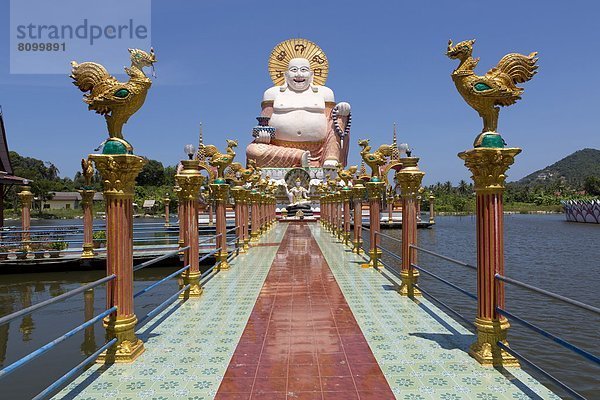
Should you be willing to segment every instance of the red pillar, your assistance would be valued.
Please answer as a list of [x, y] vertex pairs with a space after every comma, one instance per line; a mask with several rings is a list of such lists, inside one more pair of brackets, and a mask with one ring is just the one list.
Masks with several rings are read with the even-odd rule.
[[89, 156], [94, 162], [102, 177], [104, 185], [103, 190], [106, 207], [107, 265], [107, 275], [115, 274], [116, 278], [107, 284], [107, 308], [117, 307], [117, 311], [104, 319], [104, 326], [107, 331], [107, 338], [117, 338], [117, 343], [99, 356], [98, 362], [133, 362], [144, 350], [143, 342], [135, 336], [135, 326], [138, 321], [134, 311], [133, 296], [133, 202], [135, 179], [146, 162], [144, 158], [129, 154], [108, 155], [100, 154], [94, 154]]
[[402, 243], [401, 284], [399, 291], [401, 295], [411, 297], [422, 294], [413, 285], [417, 283], [418, 273], [411, 264], [417, 264], [417, 251], [409, 246], [413, 245], [417, 246], [417, 218], [418, 202], [417, 197], [424, 173], [418, 169], [418, 158], [414, 157], [406, 157], [401, 159], [403, 168], [396, 173], [395, 177], [401, 189], [402, 203]]
[[498, 347], [497, 342], [501, 342], [508, 346], [506, 338], [510, 326], [506, 318], [497, 313], [496, 307], [504, 308], [504, 288], [502, 283], [495, 280], [495, 274], [504, 275], [503, 210], [503, 197], [506, 170], [514, 163], [514, 157], [522, 151], [518, 148], [489, 148], [479, 147], [460, 153], [459, 157], [464, 160], [467, 167], [471, 172], [475, 184], [476, 200], [477, 235], [477, 283], [478, 303], [477, 316], [475, 322], [477, 330], [477, 340], [471, 347], [469, 353], [483, 365], [504, 366], [519, 366], [518, 360]]
[[370, 216], [369, 221], [370, 219], [370, 248], [369, 252], [370, 258], [370, 262], [360, 265], [364, 268], [368, 268], [372, 267], [377, 268], [378, 264], [378, 259], [381, 255], [381, 250], [377, 246], [379, 245], [380, 219], [380, 209], [381, 197], [385, 186], [385, 182], [375, 181], [371, 181], [366, 183], [369, 200]]

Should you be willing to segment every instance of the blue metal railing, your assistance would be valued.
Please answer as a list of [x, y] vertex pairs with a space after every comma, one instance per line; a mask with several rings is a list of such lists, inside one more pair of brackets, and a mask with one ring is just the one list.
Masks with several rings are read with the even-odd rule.
[[418, 265], [414, 264], [411, 263], [411, 266], [415, 269], [441, 282], [458, 291], [475, 300], [477, 300], [477, 296], [444, 279], [437, 275], [423, 268]]
[[109, 341], [99, 348], [92, 354], [75, 367], [65, 374], [51, 385], [34, 397], [33, 400], [41, 400], [47, 398], [58, 389], [62, 386], [68, 382], [79, 373], [83, 370], [92, 362], [98, 358], [100, 354], [109, 348], [117, 342], [117, 338], [114, 338]]
[[498, 347], [510, 354], [514, 357], [528, 365], [534, 369], [548, 379], [564, 390], [576, 399], [585, 400], [587, 399], [564, 383], [553, 376], [518, 352], [501, 342], [497, 342]]
[[179, 275], [190, 268], [190, 265], [188, 265], [172, 273], [160, 280], [152, 284], [138, 292], [133, 295], [134, 299], [139, 296], [144, 294], [155, 288], [165, 282]]
[[111, 281], [117, 277], [113, 274], [84, 285], [80, 287], [57, 296], [26, 308], [7, 315], [0, 318], [0, 326], [20, 317], [30, 314], [40, 309], [74, 296], [87, 290], [92, 289], [107, 282]]
[[380, 232], [376, 232], [375, 234], [386, 238], [397, 242], [400, 243], [402, 243], [402, 240], [386, 234]]
[[477, 268], [476, 266], [457, 260], [437, 253], [430, 250], [425, 249], [411, 244], [409, 247], [433, 256], [450, 262], [459, 265], [470, 268], [476, 270]]
[[52, 349], [65, 340], [69, 338], [112, 313], [117, 311], [117, 307], [113, 307], [71, 330], [54, 340], [41, 347], [24, 357], [18, 360], [1, 370], [0, 371], [0, 379], [15, 371], [17, 369]]
[[190, 246], [185, 246], [187, 247], [179, 248], [177, 249], [166, 253], [160, 256], [142, 263], [133, 267], [134, 272], [156, 263], [180, 253], [186, 250], [189, 250]]

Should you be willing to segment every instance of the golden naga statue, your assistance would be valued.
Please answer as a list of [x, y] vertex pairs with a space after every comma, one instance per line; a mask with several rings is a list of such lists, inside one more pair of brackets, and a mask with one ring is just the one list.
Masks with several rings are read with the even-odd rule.
[[358, 169], [359, 168], [355, 165], [356, 166], [351, 166], [346, 170], [344, 170], [342, 166], [338, 165], [337, 169], [338, 177], [343, 181], [345, 186], [348, 186], [351, 181], [352, 183], [354, 176]]
[[152, 82], [143, 72], [143, 68], [150, 66], [153, 70], [156, 59], [152, 47], [150, 53], [137, 49], [129, 49], [131, 61], [131, 66], [124, 70], [130, 78], [128, 82], [120, 82], [112, 76], [108, 72], [102, 65], [94, 62], [84, 62], [80, 64], [74, 61], [71, 62], [72, 68], [71, 77], [78, 88], [83, 92], [89, 92], [84, 95], [83, 101], [88, 105], [88, 109], [105, 116], [109, 135], [109, 139], [103, 143], [105, 145], [103, 153], [108, 154], [132, 153], [133, 147], [123, 138], [122, 128], [129, 118], [142, 107]]
[[255, 171], [254, 167], [251, 164], [249, 168], [244, 168], [242, 164], [238, 162], [233, 162], [229, 167], [230, 172], [227, 176], [228, 179], [232, 180], [235, 186], [244, 186], [247, 182], [251, 180], [251, 178]]
[[453, 72], [451, 76], [460, 94], [470, 106], [476, 110], [483, 119], [483, 131], [475, 140], [474, 147], [504, 147], [504, 142], [497, 132], [497, 128], [500, 106], [510, 106], [520, 99], [524, 89], [516, 86], [517, 83], [522, 83], [530, 80], [536, 73], [537, 52], [533, 52], [527, 56], [516, 53], [507, 54], [499, 61], [497, 65], [482, 76], [475, 75], [474, 70], [480, 58], [472, 58], [474, 40], [463, 41], [454, 46], [450, 39], [446, 54], [449, 58], [460, 60], [460, 64]]
[[210, 158], [209, 163], [212, 167], [217, 168], [217, 177], [215, 183], [225, 183], [224, 170], [232, 163], [234, 158], [236, 154], [233, 149], [235, 147], [239, 144], [234, 140], [226, 139], [227, 145], [226, 153], [220, 153], [217, 148], [213, 145], [206, 145], [202, 144], [201, 147], [206, 157]]
[[387, 158], [392, 155], [392, 147], [386, 144], [382, 144], [375, 152], [369, 154], [371, 147], [369, 144], [369, 139], [363, 139], [358, 141], [359, 146], [363, 148], [360, 153], [361, 156], [365, 163], [370, 167], [372, 171], [371, 176], [371, 181], [380, 181], [381, 174], [379, 169], [388, 163]]

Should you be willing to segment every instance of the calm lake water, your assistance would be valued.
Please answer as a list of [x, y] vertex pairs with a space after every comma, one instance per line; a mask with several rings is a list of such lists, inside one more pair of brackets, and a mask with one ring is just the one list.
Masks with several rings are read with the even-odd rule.
[[[506, 275], [542, 288], [600, 307], [600, 249], [600, 225], [566, 223], [562, 215], [509, 215], [505, 217]], [[61, 335], [85, 320], [87, 298], [88, 314], [93, 305], [93, 316], [105, 310], [105, 288], [99, 287], [92, 296], [79, 295], [38, 312], [0, 327], [0, 365], [5, 366]], [[507, 285], [507, 310], [596, 354], [600, 354], [600, 317], [568, 305]], [[8, 399], [30, 399], [74, 366], [104, 342], [104, 330], [99, 322], [93, 329], [74, 336], [35, 361], [0, 381], [0, 397]], [[590, 399], [600, 399], [600, 369], [558, 345], [514, 323], [509, 334], [511, 346]], [[4, 315], [78, 287], [83, 283], [95, 280], [104, 275], [102, 271], [82, 272], [81, 271], [19, 275], [0, 275], [0, 315]], [[475, 217], [437, 217], [435, 228], [419, 230], [419, 243], [422, 247], [475, 265]], [[473, 270], [436, 259], [425, 254], [419, 254], [419, 264], [471, 292], [476, 293], [476, 276]], [[462, 294], [430, 278], [421, 276], [420, 285], [473, 321], [475, 314], [475, 302]], [[178, 289], [174, 280], [158, 287], [151, 295], [136, 298], [136, 313], [140, 319]], [[178, 268], [151, 268], [136, 272], [135, 291], [139, 290]], [[397, 243], [382, 237], [382, 246], [399, 251]], [[383, 233], [400, 238], [400, 230], [389, 230]], [[393, 265], [394, 259], [384, 259]]]

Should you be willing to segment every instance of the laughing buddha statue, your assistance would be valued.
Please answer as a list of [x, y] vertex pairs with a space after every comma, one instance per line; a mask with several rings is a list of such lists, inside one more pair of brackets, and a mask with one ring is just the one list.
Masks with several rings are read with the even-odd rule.
[[336, 168], [339, 164], [346, 166], [348, 153], [351, 106], [345, 102], [335, 103], [333, 91], [324, 85], [328, 72], [328, 62], [326, 56], [316, 44], [304, 39], [291, 39], [277, 45], [272, 52], [269, 63], [269, 71], [275, 86], [266, 90], [263, 96], [261, 117], [259, 117], [260, 125], [253, 130], [254, 141], [246, 147], [247, 160], [254, 159], [258, 167], [288, 168], [295, 167], [313, 167]]

